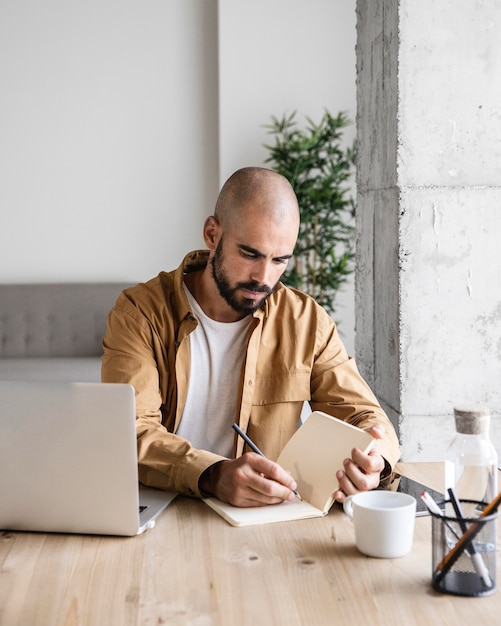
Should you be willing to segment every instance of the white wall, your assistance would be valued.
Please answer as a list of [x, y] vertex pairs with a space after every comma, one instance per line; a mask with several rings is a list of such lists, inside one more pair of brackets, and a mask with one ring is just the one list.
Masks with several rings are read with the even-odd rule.
[[80, 280], [142, 280], [177, 265], [187, 249], [202, 245], [199, 224], [211, 210], [217, 193], [217, 0], [87, 0], [83, 2], [63, 0], [3, 0], [0, 6], [0, 198], [1, 219], [0, 282]]
[[[297, 111], [297, 123], [304, 124], [306, 115], [318, 123], [326, 107], [332, 114], [343, 110], [355, 122], [356, 110], [356, 61], [355, 57], [356, 29], [355, 0], [332, 1], [328, 0], [219, 0], [219, 35], [220, 181], [224, 181], [236, 168], [250, 164], [261, 164], [268, 154], [262, 145], [273, 140], [263, 126], [270, 123], [272, 114], [277, 117]], [[353, 282], [350, 281], [337, 300], [336, 319], [348, 351], [353, 354], [354, 336], [354, 307]], [[355, 136], [355, 123], [345, 132], [346, 142], [351, 144]]]
[[[306, 115], [318, 122], [327, 107], [333, 114], [344, 109], [355, 122], [356, 92], [356, 73], [355, 62], [356, 26], [355, 1], [309, 0], [219, 0], [219, 43], [220, 171], [221, 182], [237, 168], [252, 162], [261, 162], [268, 155], [262, 145], [271, 139], [263, 125], [270, 123], [272, 114], [278, 117], [297, 110], [297, 121], [304, 124]], [[355, 125], [346, 130], [346, 138], [350, 143], [354, 140]]]
[[[297, 109], [299, 122], [307, 115], [318, 121], [325, 107], [334, 113], [343, 109], [355, 120], [355, 0], [253, 0], [85, 0], [1, 0], [0, 13], [0, 282], [87, 280], [144, 280], [161, 270], [176, 267], [186, 251], [202, 245], [201, 227], [204, 217], [212, 212], [220, 183], [240, 165], [261, 164], [266, 155], [262, 144], [269, 138], [262, 126], [274, 116]], [[353, 289], [351, 284], [340, 302], [339, 317], [348, 349], [353, 352]], [[345, 138], [351, 143], [355, 130], [352, 126]]]

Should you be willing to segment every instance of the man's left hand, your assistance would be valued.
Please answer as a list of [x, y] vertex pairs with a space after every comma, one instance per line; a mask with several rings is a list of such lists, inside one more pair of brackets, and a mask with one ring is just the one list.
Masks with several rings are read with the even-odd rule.
[[[339, 484], [339, 489], [333, 493], [335, 500], [342, 503], [348, 495], [352, 495], [359, 492], [371, 490], [378, 487], [380, 480], [380, 476], [385, 466], [385, 461], [375, 446], [366, 454], [357, 448], [353, 448], [351, 458], [344, 459], [343, 466], [343, 470], [339, 470], [336, 474]], [[384, 435], [383, 427], [379, 426], [374, 426], [367, 430], [375, 439], [381, 439]]]

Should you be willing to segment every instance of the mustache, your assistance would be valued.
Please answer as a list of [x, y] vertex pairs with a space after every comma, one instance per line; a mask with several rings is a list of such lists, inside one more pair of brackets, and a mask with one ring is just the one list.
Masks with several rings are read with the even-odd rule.
[[270, 295], [273, 293], [273, 289], [270, 288], [266, 285], [253, 281], [249, 282], [242, 282], [237, 284], [237, 288], [241, 288]]

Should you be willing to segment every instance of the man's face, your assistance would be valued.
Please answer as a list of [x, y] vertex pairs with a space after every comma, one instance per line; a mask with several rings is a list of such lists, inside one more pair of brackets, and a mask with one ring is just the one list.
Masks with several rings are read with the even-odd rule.
[[223, 250], [223, 239], [221, 239], [216, 249], [213, 257], [211, 261], [213, 278], [220, 294], [230, 307], [236, 312], [243, 315], [251, 314], [262, 306], [267, 298], [277, 287], [279, 280], [276, 281], [274, 285], [261, 284], [255, 280], [243, 281], [232, 284], [229, 274], [229, 266], [228, 273], [225, 269], [225, 264]]
[[248, 315], [259, 309], [276, 288], [291, 256], [295, 245], [297, 234], [297, 226], [295, 221], [276, 228], [273, 223], [260, 220], [248, 221], [242, 220], [238, 227], [222, 233], [211, 260], [212, 276], [220, 295], [233, 310], [241, 315]]

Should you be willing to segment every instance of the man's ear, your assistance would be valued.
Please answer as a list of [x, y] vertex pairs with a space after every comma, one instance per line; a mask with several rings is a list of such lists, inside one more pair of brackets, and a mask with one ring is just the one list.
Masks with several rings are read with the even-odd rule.
[[205, 221], [203, 231], [204, 240], [208, 249], [211, 250], [215, 250], [219, 242], [221, 236], [222, 230], [220, 223], [217, 217], [213, 216], [209, 216]]

